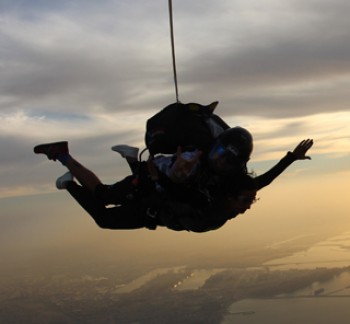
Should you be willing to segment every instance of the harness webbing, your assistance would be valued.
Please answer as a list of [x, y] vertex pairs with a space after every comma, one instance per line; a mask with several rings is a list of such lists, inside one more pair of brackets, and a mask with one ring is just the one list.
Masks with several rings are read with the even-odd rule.
[[173, 15], [172, 4], [172, 0], [169, 0], [168, 2], [169, 10], [170, 30], [171, 41], [172, 55], [173, 70], [174, 76], [175, 89], [176, 97], [176, 101], [179, 102], [178, 84], [177, 79], [176, 65], [175, 54], [174, 34], [173, 25]]

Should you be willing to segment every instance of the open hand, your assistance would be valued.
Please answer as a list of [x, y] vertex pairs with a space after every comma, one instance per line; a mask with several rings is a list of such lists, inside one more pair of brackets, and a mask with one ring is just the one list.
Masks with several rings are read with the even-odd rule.
[[311, 139], [307, 139], [302, 141], [295, 147], [295, 148], [292, 152], [294, 156], [295, 156], [297, 160], [303, 160], [307, 159], [311, 160], [311, 158], [310, 156], [306, 156], [307, 151], [313, 146], [313, 140]]

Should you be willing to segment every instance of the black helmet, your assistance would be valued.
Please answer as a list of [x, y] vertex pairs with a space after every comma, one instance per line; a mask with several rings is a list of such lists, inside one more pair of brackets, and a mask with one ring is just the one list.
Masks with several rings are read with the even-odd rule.
[[230, 128], [226, 130], [218, 136], [218, 140], [226, 147], [226, 149], [230, 151], [236, 156], [247, 161], [248, 161], [252, 152], [253, 148], [253, 138], [249, 131], [242, 127], [236, 126], [237, 127]]
[[253, 139], [251, 134], [246, 129], [237, 126], [226, 130], [218, 136], [209, 154], [209, 164], [215, 173], [222, 174], [220, 175], [236, 174], [246, 170], [246, 164], [250, 157], [250, 155], [253, 149]]

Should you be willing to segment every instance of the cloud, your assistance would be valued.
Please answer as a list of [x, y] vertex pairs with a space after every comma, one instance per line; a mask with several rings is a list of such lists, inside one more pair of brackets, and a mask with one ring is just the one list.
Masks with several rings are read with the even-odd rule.
[[[328, 4], [318, 1], [314, 3], [312, 8], [299, 2], [290, 2], [284, 1], [279, 3], [273, 2], [257, 4], [244, 4], [235, 11], [233, 3], [231, 10], [219, 17], [230, 15], [229, 18], [217, 21], [217, 25], [211, 26], [210, 31], [199, 29], [191, 30], [190, 34], [196, 39], [193, 34], [198, 32], [203, 45], [198, 45], [195, 51], [191, 52], [185, 48], [192, 48], [190, 41], [180, 48], [178, 56], [184, 55], [187, 59], [181, 59], [179, 78], [185, 85], [185, 91], [192, 86], [185, 96], [190, 96], [197, 91], [210, 91], [222, 100], [234, 104], [239, 113], [273, 117], [310, 115], [320, 112], [348, 110], [348, 88], [350, 76], [349, 54], [350, 48], [349, 36], [346, 31], [350, 27], [344, 6], [349, 7], [341, 1], [335, 2], [328, 16]], [[182, 32], [179, 43], [185, 38], [185, 31]], [[185, 47], [183, 54], [180, 52]]]
[[[161, 57], [161, 47], [157, 38], [160, 34], [157, 24], [159, 16], [158, 11], [151, 11], [154, 6], [144, 5], [134, 11], [132, 6], [121, 5], [124, 11], [120, 12], [118, 2], [109, 2], [95, 11], [84, 3], [79, 7], [62, 10], [40, 11], [34, 19], [25, 19], [18, 13], [5, 14], [2, 18], [2, 29], [0, 41], [2, 46], [1, 65], [2, 80], [0, 84], [2, 109], [12, 109], [19, 106], [26, 109], [34, 109], [33, 105], [45, 105], [47, 109], [71, 110], [73, 105], [77, 110], [89, 111], [95, 109], [114, 110], [117, 104], [125, 105], [133, 97], [140, 97], [139, 93], [153, 87], [158, 90], [162, 82], [156, 82], [147, 76], [150, 71], [159, 71], [158, 59], [154, 60], [156, 51]], [[162, 40], [167, 36], [168, 45], [168, 32], [162, 36]]]
[[47, 114], [34, 116], [23, 112], [17, 112], [9, 115], [0, 114], [0, 122], [2, 126], [1, 133], [0, 149], [3, 153], [0, 157], [0, 176], [2, 180], [0, 187], [0, 196], [17, 195], [54, 190], [53, 180], [64, 172], [64, 168], [58, 163], [48, 162], [45, 156], [33, 154], [33, 147], [40, 143], [68, 140], [72, 155], [94, 171], [103, 179], [110, 183], [114, 182], [130, 173], [124, 160], [118, 155], [110, 150], [111, 146], [120, 143], [126, 143], [132, 145], [143, 146], [144, 125], [146, 118], [143, 114], [135, 114], [131, 116], [129, 113], [103, 114], [95, 115], [90, 118], [86, 116], [62, 114], [60, 116]]
[[[348, 109], [349, 59], [350, 44], [348, 33], [349, 24], [345, 10], [348, 6], [345, 2], [335, 1], [330, 8], [327, 2], [315, 1], [312, 6], [299, 1], [249, 3], [241, 1], [199, 2], [180, 1], [173, 5], [177, 61], [180, 95], [184, 102], [196, 99], [205, 102], [217, 99], [235, 106], [239, 113], [273, 117], [306, 115], [334, 110]], [[171, 65], [167, 4], [159, 1], [133, 2], [108, 1], [98, 5], [90, 1], [84, 3], [64, 1], [58, 5], [45, 5], [40, 9], [41, 1], [16, 1], [11, 5], [5, 6], [2, 18], [1, 48], [2, 75], [0, 109], [13, 109], [17, 107], [28, 109], [43, 106], [49, 110], [76, 111], [143, 109], [163, 105], [174, 98]], [[33, 13], [30, 20], [26, 12]]]
[[[123, 175], [114, 168], [118, 165], [125, 172], [123, 160], [108, 152], [111, 145], [125, 143], [143, 146], [145, 121], [155, 112], [175, 100], [173, 75], [171, 59], [167, 2], [158, 0], [144, 1], [73, 1], [14, 0], [0, 2], [0, 135], [1, 161], [2, 192], [30, 192], [50, 186], [47, 180], [57, 175], [50, 165], [32, 154], [32, 147], [38, 143], [68, 139], [75, 154], [105, 178], [114, 178]], [[346, 155], [348, 148], [348, 111], [350, 76], [349, 61], [350, 54], [348, 5], [347, 1], [264, 1], [256, 2], [219, 0], [190, 1], [180, 0], [173, 3], [176, 55], [180, 96], [180, 101], [208, 103], [217, 100], [221, 102], [216, 112], [232, 125], [242, 125], [252, 131], [255, 141], [255, 158], [259, 161], [278, 158], [281, 152], [293, 148], [304, 136], [318, 139], [313, 152], [322, 155]]]

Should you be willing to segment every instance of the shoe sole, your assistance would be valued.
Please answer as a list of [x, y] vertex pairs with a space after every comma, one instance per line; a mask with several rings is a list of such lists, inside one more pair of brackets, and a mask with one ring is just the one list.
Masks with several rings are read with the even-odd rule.
[[60, 190], [68, 188], [67, 187], [67, 182], [73, 181], [74, 178], [71, 172], [66, 172], [66, 173], [59, 177], [56, 181], [56, 188]]
[[126, 157], [129, 156], [130, 153], [132, 153], [136, 152], [136, 156], [138, 155], [139, 149], [137, 148], [131, 147], [127, 145], [116, 145], [112, 147], [111, 146], [111, 150], [116, 152], [120, 154], [121, 154], [122, 157]]

